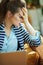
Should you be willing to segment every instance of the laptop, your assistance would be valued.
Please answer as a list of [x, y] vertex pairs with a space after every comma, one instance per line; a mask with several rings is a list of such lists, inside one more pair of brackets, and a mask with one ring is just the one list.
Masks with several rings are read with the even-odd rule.
[[5, 53], [0, 53], [0, 65], [27, 65], [27, 61], [26, 52], [24, 51], [19, 51], [15, 52]]

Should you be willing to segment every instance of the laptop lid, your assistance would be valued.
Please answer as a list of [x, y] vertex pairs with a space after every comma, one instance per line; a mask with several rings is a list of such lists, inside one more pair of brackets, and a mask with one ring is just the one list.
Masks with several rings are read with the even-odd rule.
[[0, 65], [27, 65], [27, 63], [26, 52], [24, 51], [19, 51], [15, 52], [5, 53], [0, 53]]

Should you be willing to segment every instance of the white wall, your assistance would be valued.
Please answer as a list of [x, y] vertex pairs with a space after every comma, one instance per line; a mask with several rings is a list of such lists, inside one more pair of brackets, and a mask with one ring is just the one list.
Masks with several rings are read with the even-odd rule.
[[1, 3], [1, 0], [0, 1]]
[[43, 0], [39, 0], [41, 6], [43, 6]]
[[42, 13], [41, 8], [37, 8], [35, 9], [29, 9], [29, 14], [31, 18], [32, 22], [32, 26], [35, 28], [33, 29], [40, 30], [40, 25], [39, 27], [40, 21], [41, 16], [42, 18]]

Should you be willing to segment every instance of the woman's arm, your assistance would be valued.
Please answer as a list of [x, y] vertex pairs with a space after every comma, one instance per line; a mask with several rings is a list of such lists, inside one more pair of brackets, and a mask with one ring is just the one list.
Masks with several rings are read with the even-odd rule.
[[28, 13], [26, 8], [23, 8], [22, 11], [24, 15], [23, 17], [24, 19], [24, 23], [29, 33], [34, 36], [36, 35], [36, 31], [31, 25], [28, 20], [28, 14], [26, 13]]
[[34, 36], [36, 35], [36, 32], [29, 22], [28, 20], [24, 22], [25, 25], [29, 33]]
[[25, 42], [27, 42], [31, 45], [29, 46], [36, 46], [36, 48], [39, 44], [40, 46], [41, 40], [39, 31], [38, 34], [37, 32], [35, 36], [31, 35], [29, 34], [31, 33], [27, 33], [29, 32], [25, 29], [24, 28], [22, 25], [22, 30], [24, 31], [23, 34]]
[[[41, 42], [41, 38], [40, 38], [40, 32], [38, 32], [38, 31], [34, 30], [34, 28], [30, 24], [28, 20], [27, 10], [25, 10], [25, 8], [22, 9], [23, 15], [22, 16], [24, 18], [24, 22], [28, 30], [30, 33], [27, 32], [26, 30], [24, 30], [26, 32], [24, 33], [24, 38], [26, 42], [29, 42], [31, 46], [37, 46], [40, 45]], [[31, 33], [31, 34], [30, 34]]]

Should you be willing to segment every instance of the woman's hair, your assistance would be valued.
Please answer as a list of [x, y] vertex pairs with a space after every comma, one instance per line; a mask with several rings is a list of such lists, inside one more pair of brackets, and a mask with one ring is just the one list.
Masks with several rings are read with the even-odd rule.
[[16, 14], [14, 13], [18, 12], [18, 8], [20, 8], [25, 7], [25, 3], [21, 2], [21, 0], [2, 0], [2, 2], [0, 4], [0, 25], [2, 23], [5, 16], [7, 12], [8, 11], [9, 11], [13, 14]]

